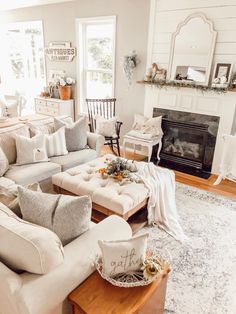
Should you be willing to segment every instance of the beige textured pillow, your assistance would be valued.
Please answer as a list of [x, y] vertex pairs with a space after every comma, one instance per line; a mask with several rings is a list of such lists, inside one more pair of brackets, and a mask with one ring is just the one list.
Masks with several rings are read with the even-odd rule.
[[12, 164], [16, 162], [17, 155], [16, 150], [16, 144], [15, 139], [17, 134], [18, 135], [24, 136], [30, 138], [29, 127], [23, 124], [19, 124], [14, 126], [4, 128], [0, 128], [0, 145], [8, 160], [10, 164]]
[[18, 189], [18, 196], [23, 219], [49, 229], [56, 233], [64, 246], [89, 229], [91, 218], [91, 200], [89, 196], [84, 196], [80, 197], [64, 195], [55, 195], [31, 191], [19, 186]]
[[[54, 120], [53, 117], [44, 117], [44, 118], [37, 120], [28, 122], [27, 125], [29, 126], [30, 134], [31, 137], [35, 136], [35, 135], [43, 133], [44, 134], [51, 134], [55, 132], [54, 124]], [[62, 121], [73, 124], [72, 118], [68, 116], [62, 116], [61, 119]]]
[[144, 133], [148, 133], [158, 135], [162, 132], [161, 123], [162, 125], [162, 116], [158, 116], [158, 117], [148, 119], [145, 123], [144, 126]]
[[117, 117], [114, 117], [110, 119], [105, 119], [104, 117], [97, 115], [96, 117], [95, 115], [96, 125], [96, 133], [107, 137], [117, 137], [116, 130]]
[[80, 118], [76, 121], [77, 122], [71, 124], [69, 121], [69, 123], [60, 119], [54, 118], [54, 125], [56, 130], [57, 130], [64, 126], [66, 127], [65, 130], [66, 143], [67, 149], [69, 152], [81, 150], [85, 148], [86, 148], [87, 142], [87, 121], [85, 116]]
[[112, 277], [120, 273], [122, 273], [139, 270], [143, 263], [146, 257], [147, 243], [148, 234], [142, 234], [144, 235], [137, 236], [127, 240], [113, 241], [98, 240], [98, 243], [102, 252], [103, 266], [103, 272], [110, 277]]
[[135, 114], [134, 117], [134, 122], [132, 128], [134, 130], [140, 130], [145, 123], [148, 119], [148, 118], [140, 114]]
[[[131, 132], [129, 132], [130, 136], [133, 136], [138, 137], [138, 131], [140, 134], [140, 138], [149, 138], [146, 136], [142, 136], [142, 134], [150, 135], [150, 138], [159, 136], [163, 134], [161, 126], [162, 122], [162, 116], [157, 117], [153, 118], [148, 118], [144, 116], [139, 114], [135, 114], [135, 117]], [[136, 131], [136, 135], [135, 133]]]
[[64, 251], [61, 242], [55, 233], [47, 229], [27, 222], [17, 217], [12, 212], [12, 214], [4, 208], [0, 210], [0, 260], [9, 267], [16, 271], [26, 271], [37, 274], [46, 274], [62, 263], [64, 259]]
[[22, 136], [16, 136], [17, 159], [16, 164], [21, 165], [28, 164], [38, 162], [43, 162], [48, 161], [48, 159], [46, 147], [46, 141], [45, 136], [44, 134], [40, 134], [33, 137], [34, 138], [29, 138]]
[[[17, 190], [18, 185], [16, 184], [5, 186], [4, 185], [0, 183], [0, 202], [4, 204], [6, 206], [12, 211], [19, 217], [22, 218], [18, 197], [18, 188]], [[37, 183], [33, 183], [28, 186], [27, 189], [34, 191], [42, 192], [42, 191], [39, 184]], [[6, 180], [8, 179], [6, 178], [5, 178]]]
[[9, 163], [7, 158], [1, 147], [0, 148], [0, 177], [4, 175], [9, 168]]

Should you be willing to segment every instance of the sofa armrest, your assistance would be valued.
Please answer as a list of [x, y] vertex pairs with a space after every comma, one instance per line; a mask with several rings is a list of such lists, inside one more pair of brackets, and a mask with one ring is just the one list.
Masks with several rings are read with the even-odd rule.
[[22, 285], [22, 280], [20, 276], [11, 270], [4, 264], [0, 262], [0, 279], [1, 277], [0, 284], [0, 307], [1, 311], [0, 312], [6, 314], [11, 314], [24, 313], [28, 314], [28, 312], [20, 296], [20, 293]]
[[87, 132], [87, 143], [89, 147], [97, 151], [97, 156], [100, 156], [101, 154], [101, 150], [105, 142], [105, 138], [101, 135], [95, 133]]

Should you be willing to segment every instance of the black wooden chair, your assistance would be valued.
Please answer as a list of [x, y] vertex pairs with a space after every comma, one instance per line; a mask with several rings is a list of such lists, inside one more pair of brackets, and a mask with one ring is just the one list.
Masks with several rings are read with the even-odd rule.
[[[101, 116], [106, 119], [110, 119], [114, 117], [115, 117], [115, 105], [116, 99], [114, 98], [110, 98], [112, 99], [86, 99], [87, 106], [88, 112], [89, 124], [90, 132], [95, 132], [96, 128], [96, 121], [95, 117], [98, 115]], [[114, 150], [114, 147], [116, 147], [118, 155], [120, 156], [120, 146], [119, 142], [120, 138], [120, 131], [122, 123], [117, 121], [116, 124], [116, 137], [109, 136], [105, 136], [105, 145], [109, 145], [112, 151], [116, 154]]]

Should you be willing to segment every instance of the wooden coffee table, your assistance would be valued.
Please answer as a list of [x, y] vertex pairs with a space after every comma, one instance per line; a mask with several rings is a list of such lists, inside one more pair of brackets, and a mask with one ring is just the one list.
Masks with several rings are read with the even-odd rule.
[[168, 275], [170, 268], [166, 267], [162, 276], [151, 284], [143, 287], [126, 288], [122, 288], [114, 286], [105, 280], [96, 271], [94, 273], [68, 296], [69, 302], [71, 303], [73, 311], [71, 312], [74, 314], [145, 314], [162, 314], [164, 311], [165, 298]]

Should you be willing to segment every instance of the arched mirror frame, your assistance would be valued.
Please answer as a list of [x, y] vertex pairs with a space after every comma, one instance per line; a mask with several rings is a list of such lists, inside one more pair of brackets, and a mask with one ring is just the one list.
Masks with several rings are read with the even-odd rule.
[[209, 30], [211, 32], [212, 36], [211, 51], [210, 50], [209, 60], [206, 73], [206, 79], [204, 83], [197, 83], [196, 81], [196, 84], [207, 85], [209, 84], [209, 80], [211, 71], [214, 52], [215, 48], [217, 33], [214, 28], [213, 23], [212, 21], [207, 18], [205, 14], [198, 12], [199, 13], [194, 13], [190, 15], [182, 22], [178, 24], [176, 31], [172, 34], [171, 43], [170, 56], [168, 68], [167, 79], [171, 80], [171, 76], [173, 63], [174, 54], [176, 38], [179, 34], [181, 30], [181, 28], [187, 24], [191, 19], [199, 17], [200, 18], [206, 23], [208, 24]]

